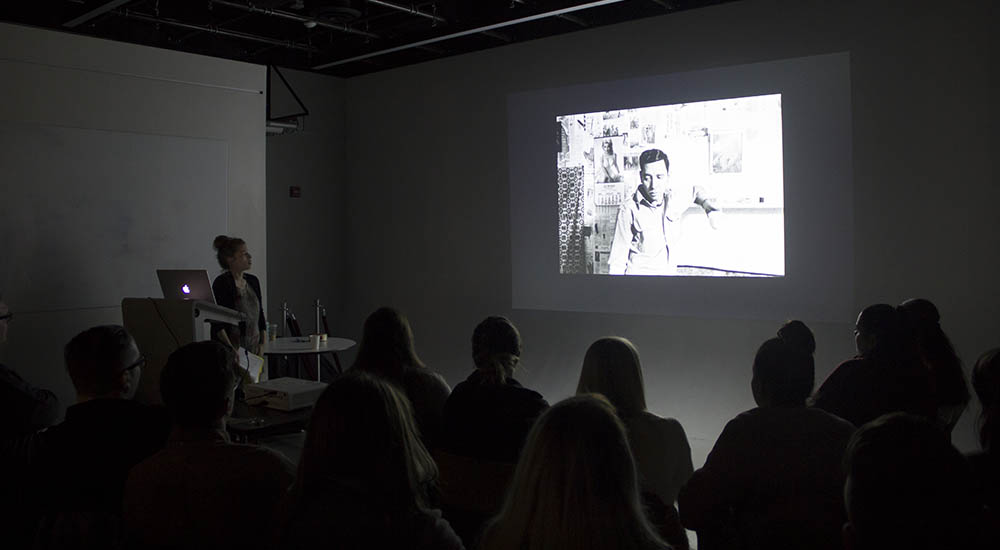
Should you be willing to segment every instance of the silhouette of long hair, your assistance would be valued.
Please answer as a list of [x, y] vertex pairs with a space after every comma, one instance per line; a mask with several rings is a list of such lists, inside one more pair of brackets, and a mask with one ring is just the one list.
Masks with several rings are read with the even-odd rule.
[[519, 363], [522, 349], [521, 335], [509, 319], [501, 316], [489, 316], [476, 326], [472, 336], [472, 352], [474, 364], [481, 374], [480, 381], [489, 384], [502, 384], [512, 376]]
[[597, 393], [604, 395], [616, 409], [622, 418], [628, 418], [646, 410], [643, 379], [638, 351], [629, 340], [619, 337], [605, 337], [594, 342], [587, 350], [583, 363], [576, 394]]
[[996, 453], [1000, 444], [1000, 348], [995, 348], [986, 352], [978, 358], [972, 372], [972, 386], [981, 403], [982, 410], [979, 420], [979, 439], [984, 450], [991, 453]]
[[501, 511], [486, 529], [481, 548], [485, 550], [503, 549], [536, 550], [597, 550], [666, 548], [643, 516], [635, 466], [624, 427], [608, 400], [596, 395], [580, 395], [560, 402], [543, 413], [530, 432]]
[[364, 324], [362, 338], [353, 368], [379, 376], [394, 382], [401, 382], [405, 369], [409, 367], [423, 368], [424, 364], [416, 354], [411, 327], [406, 317], [398, 310], [387, 307], [381, 307], [368, 316]]
[[312, 413], [293, 491], [300, 498], [315, 494], [332, 480], [345, 479], [359, 484], [365, 492], [384, 504], [387, 511], [423, 510], [429, 508], [428, 499], [438, 474], [436, 465], [420, 441], [409, 402], [404, 394], [389, 383], [359, 372], [350, 372], [334, 380], [319, 398]]
[[918, 349], [926, 364], [930, 368], [938, 403], [942, 405], [964, 405], [969, 401], [970, 395], [962, 368], [962, 364], [950, 340], [940, 327], [940, 315], [935, 305], [929, 300], [918, 298], [904, 301], [899, 307], [913, 331]]
[[897, 308], [887, 304], [876, 304], [866, 307], [860, 314], [857, 323], [857, 330], [863, 334], [875, 337], [874, 348], [862, 355], [866, 358], [873, 360], [877, 363], [892, 366], [908, 366], [920, 364], [920, 359], [917, 349], [914, 334]]

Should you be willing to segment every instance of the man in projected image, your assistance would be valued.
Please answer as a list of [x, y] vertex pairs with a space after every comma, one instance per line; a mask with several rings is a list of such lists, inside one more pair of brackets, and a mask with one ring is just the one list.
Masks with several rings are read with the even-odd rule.
[[676, 273], [676, 261], [671, 254], [671, 246], [676, 243], [679, 231], [677, 224], [686, 210], [692, 203], [701, 207], [709, 217], [712, 228], [716, 227], [714, 217], [718, 210], [706, 200], [694, 186], [675, 185], [671, 183], [669, 171], [670, 164], [667, 155], [659, 149], [647, 149], [639, 157], [640, 184], [633, 196], [623, 202], [619, 210], [609, 258], [609, 275], [671, 275]]

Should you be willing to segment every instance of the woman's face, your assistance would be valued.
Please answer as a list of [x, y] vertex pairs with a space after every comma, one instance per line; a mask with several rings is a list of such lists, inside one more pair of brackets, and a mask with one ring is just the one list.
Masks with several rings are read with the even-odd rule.
[[252, 256], [247, 250], [247, 246], [244, 244], [238, 248], [235, 255], [229, 259], [229, 267], [231, 272], [243, 272], [250, 269], [252, 262]]

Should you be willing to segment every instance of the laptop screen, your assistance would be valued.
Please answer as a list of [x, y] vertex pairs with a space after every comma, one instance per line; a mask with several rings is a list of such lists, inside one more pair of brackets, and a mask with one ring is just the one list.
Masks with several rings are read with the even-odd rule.
[[209, 280], [207, 270], [158, 269], [157, 274], [164, 297], [168, 299], [199, 300], [215, 303], [214, 295]]

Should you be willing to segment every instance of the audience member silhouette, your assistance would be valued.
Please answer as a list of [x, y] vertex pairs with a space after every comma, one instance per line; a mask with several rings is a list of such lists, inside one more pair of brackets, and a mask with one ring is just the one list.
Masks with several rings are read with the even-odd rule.
[[[36, 388], [27, 382], [14, 370], [0, 363], [0, 439], [12, 437], [18, 434], [35, 431], [49, 426], [55, 423], [60, 412], [57, 398], [51, 391]], [[0, 347], [7, 343], [8, 327], [13, 315], [0, 294]]]
[[936, 422], [946, 433], [950, 434], [970, 401], [970, 395], [962, 368], [962, 364], [950, 340], [941, 328], [939, 311], [930, 300], [918, 298], [904, 301], [899, 307], [914, 333], [918, 349], [926, 367], [930, 370], [934, 401]]
[[857, 318], [855, 337], [858, 356], [840, 364], [824, 382], [813, 397], [813, 405], [845, 419], [857, 426], [864, 424], [884, 414], [897, 411], [906, 412], [933, 419], [935, 413], [929, 372], [919, 355], [913, 335], [898, 309], [885, 303], [866, 307]]
[[501, 512], [486, 529], [481, 546], [483, 550], [508, 549], [531, 550], [579, 550], [658, 549], [669, 548], [658, 536], [643, 514], [636, 471], [624, 426], [615, 414], [613, 406], [600, 396], [582, 395], [567, 399], [553, 406], [541, 415], [530, 432], [516, 469], [508, 496]]
[[446, 403], [444, 411], [444, 449], [459, 455], [503, 462], [516, 463], [524, 440], [538, 416], [547, 408], [548, 404], [540, 394], [521, 385], [513, 376], [519, 364], [522, 347], [520, 334], [511, 322], [504, 317], [490, 316], [477, 325], [472, 336], [472, 353], [475, 369], [466, 380], [456, 385]]
[[24, 447], [31, 457], [30, 483], [37, 489], [32, 504], [41, 518], [35, 547], [108, 547], [121, 536], [121, 507], [124, 484], [129, 471], [133, 466], [163, 447], [171, 424], [164, 408], [143, 405], [133, 401], [145, 361], [131, 336], [119, 325], [106, 325], [89, 329], [75, 336], [65, 347], [64, 353], [67, 369], [77, 393], [77, 403], [68, 408], [63, 422], [35, 435]]
[[798, 337], [768, 339], [759, 348], [754, 359], [751, 387], [757, 407], [739, 415], [727, 424], [702, 468], [696, 471], [682, 491], [679, 499], [681, 519], [686, 528], [697, 530], [700, 550], [723, 548], [760, 549], [834, 549], [839, 547], [839, 532], [844, 520], [842, 494], [844, 480], [840, 466], [843, 453], [854, 428], [847, 422], [821, 410], [806, 407], [806, 400], [812, 389], [814, 378], [814, 360]]
[[969, 459], [984, 495], [986, 501], [996, 515], [1000, 516], [1000, 347], [986, 352], [977, 361], [972, 372], [972, 385], [976, 394], [980, 401], [982, 409], [978, 422], [980, 443], [982, 448], [981, 452], [970, 454]]
[[231, 443], [225, 429], [225, 417], [232, 412], [238, 380], [235, 357], [232, 348], [216, 341], [203, 341], [185, 345], [172, 353], [161, 373], [160, 388], [163, 400], [173, 420], [173, 428], [165, 448], [132, 468], [125, 487], [123, 511], [129, 546], [137, 548], [193, 548], [200, 547], [244, 549], [265, 548], [268, 540], [248, 522], [254, 518], [271, 518], [277, 504], [294, 480], [294, 465], [284, 457], [264, 447]]
[[810, 356], [814, 355], [816, 348], [816, 343], [814, 335], [805, 323], [799, 320], [790, 320], [780, 327], [777, 332], [777, 337], [787, 344], [795, 347]]
[[444, 407], [451, 390], [444, 378], [427, 368], [416, 353], [412, 331], [408, 320], [400, 311], [387, 307], [381, 307], [371, 314], [364, 323], [362, 338], [353, 368], [382, 378], [396, 385], [403, 390], [411, 403], [422, 440], [427, 449], [438, 445], [443, 422]]
[[418, 436], [408, 400], [394, 385], [362, 373], [352, 371], [331, 382], [315, 405], [300, 461], [297, 478], [279, 515], [278, 547], [284, 549], [313, 549], [320, 540], [330, 547], [346, 550], [376, 548], [462, 549], [463, 545], [438, 510], [431, 509], [429, 502], [438, 470]]
[[844, 491], [848, 521], [843, 530], [844, 547], [848, 550], [882, 550], [887, 549], [926, 550], [946, 548], [960, 549], [974, 547], [980, 534], [981, 508], [976, 498], [969, 466], [942, 431], [925, 419], [903, 413], [891, 413], [863, 426], [852, 437], [845, 456], [847, 479]]
[[686, 548], [688, 544], [686, 535], [680, 524], [674, 504], [681, 488], [693, 472], [690, 447], [684, 429], [676, 419], [659, 417], [647, 410], [642, 373], [638, 351], [628, 339], [617, 337], [607, 337], [595, 341], [586, 352], [576, 394], [597, 393], [604, 395], [616, 409], [619, 417], [626, 427], [631, 450], [634, 456], [645, 503], [652, 522], [667, 541], [676, 548]]

